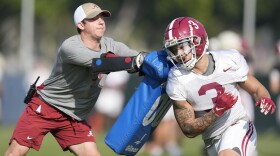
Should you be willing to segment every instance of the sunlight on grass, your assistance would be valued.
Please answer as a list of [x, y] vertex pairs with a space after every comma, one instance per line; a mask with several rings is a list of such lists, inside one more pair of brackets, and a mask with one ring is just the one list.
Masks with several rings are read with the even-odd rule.
[[[269, 132], [265, 133], [259, 133], [258, 138], [258, 143], [257, 147], [259, 155], [262, 156], [276, 156], [280, 155], [280, 133], [276, 134], [275, 132]], [[73, 155], [69, 152], [63, 152], [59, 145], [51, 134], [49, 134], [44, 138], [42, 146], [39, 152], [32, 149], [30, 151], [27, 156], [39, 156], [37, 155], [44, 156], [71, 156]], [[203, 143], [200, 136], [193, 139], [191, 139], [185, 138], [182, 143], [182, 149], [183, 155], [200, 156], [202, 155], [202, 151]], [[5, 127], [0, 127], [0, 155], [3, 155], [5, 151], [8, 146], [8, 142], [12, 134], [14, 126], [7, 126]], [[96, 134], [96, 138], [99, 150], [101, 151], [102, 155], [107, 156], [113, 156], [117, 155], [104, 143], [105, 134]], [[143, 153], [139, 152], [136, 156], [148, 156], [148, 154], [143, 152]], [[167, 156], [166, 154], [163, 156]]]

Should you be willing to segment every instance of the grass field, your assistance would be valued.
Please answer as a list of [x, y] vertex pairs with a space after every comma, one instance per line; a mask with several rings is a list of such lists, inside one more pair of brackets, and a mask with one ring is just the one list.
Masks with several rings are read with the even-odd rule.
[[[259, 133], [258, 136], [258, 144], [257, 148], [258, 150], [259, 156], [280, 156], [280, 133], [277, 134], [272, 132], [268, 132], [266, 133]], [[44, 138], [44, 140], [42, 146], [39, 152], [35, 151], [36, 150], [31, 149], [27, 156], [71, 156], [73, 155], [69, 152], [63, 152], [58, 144], [53, 137], [49, 134]], [[186, 138], [182, 145], [183, 156], [200, 156], [202, 155], [200, 151], [203, 144], [200, 137], [199, 137], [192, 139], [188, 139]], [[14, 126], [10, 126], [2, 127], [0, 125], [0, 155], [3, 155], [5, 150], [8, 146], [8, 142], [10, 137], [12, 134]], [[101, 152], [103, 156], [112, 156], [116, 155], [110, 148], [106, 146], [103, 140], [106, 134], [102, 134], [97, 136], [96, 137], [99, 149]], [[137, 156], [148, 156], [147, 153], [138, 153]]]

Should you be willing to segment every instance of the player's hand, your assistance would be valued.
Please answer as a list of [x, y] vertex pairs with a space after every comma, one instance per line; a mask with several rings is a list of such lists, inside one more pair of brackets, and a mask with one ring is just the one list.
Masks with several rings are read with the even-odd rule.
[[232, 108], [233, 105], [237, 102], [238, 98], [238, 96], [234, 97], [231, 93], [218, 93], [216, 104], [213, 108], [213, 109], [215, 113], [218, 117], [222, 115], [225, 111], [231, 108]]
[[269, 98], [265, 97], [263, 97], [256, 102], [256, 106], [259, 106], [261, 110], [261, 114], [262, 113], [266, 115], [271, 111], [271, 113], [272, 115], [275, 111], [275, 107], [276, 107], [274, 102]]

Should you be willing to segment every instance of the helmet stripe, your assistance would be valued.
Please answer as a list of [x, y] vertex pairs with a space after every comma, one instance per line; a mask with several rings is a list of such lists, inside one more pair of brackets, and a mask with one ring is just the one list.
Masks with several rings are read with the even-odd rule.
[[193, 36], [193, 28], [192, 24], [189, 24], [190, 30], [190, 36]]
[[168, 29], [169, 29], [168, 35], [169, 39], [173, 38], [173, 34], [172, 36], [173, 32], [173, 28], [172, 30], [174, 24], [177, 19], [177, 18], [173, 20], [170, 24]]

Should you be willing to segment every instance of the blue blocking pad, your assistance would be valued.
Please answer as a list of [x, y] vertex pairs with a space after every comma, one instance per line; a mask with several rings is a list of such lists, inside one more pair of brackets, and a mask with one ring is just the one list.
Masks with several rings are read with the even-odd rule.
[[152, 133], [158, 125], [171, 106], [171, 101], [165, 92], [165, 89], [161, 82], [155, 80], [148, 76], [145, 76], [135, 92], [132, 96], [122, 112], [110, 130], [105, 138], [105, 142], [115, 153], [123, 155], [136, 155], [141, 148], [150, 137]]
[[168, 75], [170, 68], [174, 65], [167, 59], [168, 55], [168, 54], [166, 50], [163, 50], [159, 51], [153, 51], [146, 55], [143, 61], [141, 69], [143, 73], [144, 73], [152, 78], [156, 79], [154, 80], [162, 81], [162, 82], [167, 80]]

